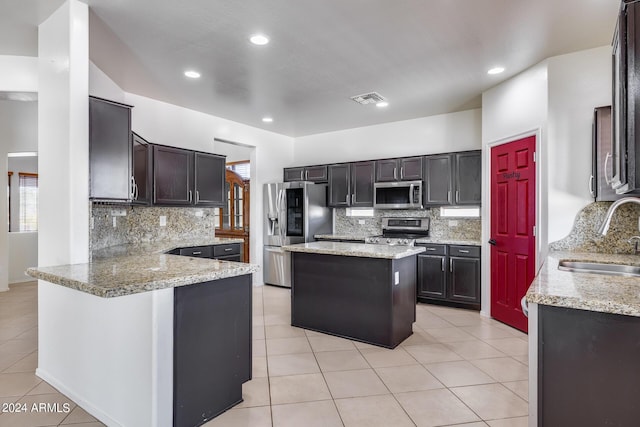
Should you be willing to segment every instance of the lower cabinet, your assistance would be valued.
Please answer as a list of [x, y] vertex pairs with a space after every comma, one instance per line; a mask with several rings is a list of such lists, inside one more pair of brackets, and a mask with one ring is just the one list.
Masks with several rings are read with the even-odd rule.
[[438, 302], [453, 306], [480, 309], [480, 246], [469, 246], [434, 244], [419, 244], [426, 248], [426, 252], [418, 255], [417, 288], [417, 296], [419, 302]]

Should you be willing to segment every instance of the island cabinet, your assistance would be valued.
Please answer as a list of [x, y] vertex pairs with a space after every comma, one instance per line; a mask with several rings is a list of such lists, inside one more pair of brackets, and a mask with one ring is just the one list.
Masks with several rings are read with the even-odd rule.
[[225, 160], [224, 156], [159, 145], [153, 145], [153, 163], [154, 189], [153, 200], [155, 205], [182, 206], [220, 206], [224, 205]]
[[284, 182], [297, 181], [324, 182], [327, 182], [328, 178], [327, 165], [316, 165], [318, 166], [297, 167], [284, 169]]
[[376, 182], [408, 181], [415, 180], [422, 180], [423, 176], [423, 168], [422, 157], [411, 157], [407, 158], [376, 160]]
[[363, 162], [347, 163], [328, 165], [328, 205], [331, 207], [373, 207], [373, 190], [375, 163], [371, 161]]
[[[537, 304], [537, 359], [537, 426], [636, 426], [640, 417], [640, 406], [637, 402], [640, 391], [640, 371], [637, 367], [640, 356], [640, 317]], [[535, 400], [530, 396], [530, 402]], [[532, 319], [530, 310], [530, 324]]]
[[476, 151], [425, 156], [424, 206], [468, 205], [481, 205], [481, 151]]
[[417, 275], [418, 286], [417, 291], [417, 300], [423, 302], [437, 302], [458, 307], [480, 309], [481, 298], [480, 293], [480, 247], [472, 246], [435, 244], [416, 244], [425, 247], [426, 251], [418, 256], [417, 266], [418, 270]]
[[89, 198], [96, 200], [119, 201], [128, 201], [131, 197], [131, 106], [93, 97], [89, 97]]

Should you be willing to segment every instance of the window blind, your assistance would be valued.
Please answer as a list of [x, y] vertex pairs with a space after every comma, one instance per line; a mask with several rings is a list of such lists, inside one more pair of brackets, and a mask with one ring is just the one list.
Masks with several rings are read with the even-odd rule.
[[30, 173], [19, 173], [20, 208], [20, 214], [19, 223], [21, 232], [28, 232], [37, 231], [38, 182], [38, 175]]

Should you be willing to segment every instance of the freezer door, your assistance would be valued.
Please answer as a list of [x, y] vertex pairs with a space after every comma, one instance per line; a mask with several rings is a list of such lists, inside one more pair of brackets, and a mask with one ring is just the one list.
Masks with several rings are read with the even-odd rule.
[[278, 286], [291, 287], [291, 272], [290, 253], [284, 250], [280, 247], [265, 246], [263, 253], [263, 279], [265, 284], [277, 285]]

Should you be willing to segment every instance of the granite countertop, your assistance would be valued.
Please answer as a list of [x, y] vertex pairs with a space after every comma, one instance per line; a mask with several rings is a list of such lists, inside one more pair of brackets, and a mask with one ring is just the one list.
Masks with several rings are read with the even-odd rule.
[[640, 266], [640, 256], [632, 255], [568, 252], [550, 252], [545, 261], [540, 271], [532, 283], [526, 295], [526, 300], [531, 303], [586, 310], [606, 313], [619, 314], [640, 317], [640, 278], [588, 273], [580, 273], [558, 270], [558, 264], [561, 260], [580, 261], [633, 265]]
[[313, 238], [320, 239], [332, 239], [347, 240], [357, 242], [364, 242], [367, 237], [372, 237], [368, 234], [366, 235], [344, 234], [316, 234]]
[[416, 244], [438, 244], [459, 245], [481, 246], [481, 241], [477, 240], [460, 240], [444, 238], [432, 237], [427, 238], [416, 239]]
[[254, 273], [258, 270], [258, 266], [251, 264], [164, 254], [141, 254], [143, 255], [114, 257], [107, 259], [97, 260], [90, 263], [31, 268], [26, 271], [29, 276], [105, 298], [121, 296], [167, 288], [189, 285], [197, 283]]
[[142, 254], [162, 254], [177, 248], [182, 248], [198, 246], [207, 246], [234, 243], [243, 243], [243, 239], [235, 238], [202, 237], [202, 238], [150, 242], [146, 242], [113, 246], [95, 250], [92, 250], [90, 255], [92, 260], [105, 259], [122, 256], [134, 256]]
[[398, 259], [418, 254], [425, 251], [425, 247], [397, 246], [380, 245], [359, 243], [339, 242], [312, 242], [286, 246], [281, 247], [286, 251], [322, 254], [359, 257], [393, 259]]

